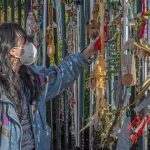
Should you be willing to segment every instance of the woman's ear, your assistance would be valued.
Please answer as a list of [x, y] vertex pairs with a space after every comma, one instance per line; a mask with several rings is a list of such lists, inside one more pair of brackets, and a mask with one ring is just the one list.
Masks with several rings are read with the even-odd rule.
[[24, 53], [24, 49], [23, 48], [15, 47], [11, 49], [10, 48], [9, 54], [12, 56], [16, 58], [21, 58]]
[[15, 51], [12, 47], [12, 49], [10, 49], [9, 54], [13, 56], [17, 56], [15, 55]]

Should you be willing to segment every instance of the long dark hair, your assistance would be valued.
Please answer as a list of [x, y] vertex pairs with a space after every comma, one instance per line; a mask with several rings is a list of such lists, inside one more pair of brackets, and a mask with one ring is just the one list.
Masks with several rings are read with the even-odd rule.
[[33, 72], [30, 68], [24, 65], [20, 68], [19, 72], [14, 72], [12, 69], [12, 68], [9, 55], [9, 50], [12, 48], [17, 46], [17, 43], [20, 37], [24, 38], [26, 42], [26, 40], [27, 36], [23, 29], [22, 30], [21, 26], [15, 23], [4, 23], [0, 25], [0, 98], [3, 94], [4, 95], [9, 98], [11, 102], [15, 105], [16, 111], [18, 114], [20, 118], [21, 114], [21, 95], [22, 85], [23, 85], [30, 89], [31, 96], [30, 98], [30, 102], [32, 102], [34, 100], [38, 100], [39, 92], [39, 80], [38, 75]]

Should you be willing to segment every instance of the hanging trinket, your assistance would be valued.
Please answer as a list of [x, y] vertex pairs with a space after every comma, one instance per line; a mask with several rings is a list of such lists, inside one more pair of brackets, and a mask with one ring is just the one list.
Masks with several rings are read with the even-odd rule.
[[71, 54], [74, 52], [74, 24], [73, 17], [69, 17], [69, 21], [67, 29], [67, 33], [68, 47], [68, 53]]
[[134, 55], [124, 55], [126, 54], [122, 55], [122, 81], [123, 85], [127, 87], [132, 86], [136, 84], [136, 75], [135, 60]]
[[134, 40], [135, 39], [131, 38], [129, 40], [125, 42], [125, 43], [122, 47], [122, 51], [124, 51], [128, 49], [133, 49], [134, 47]]
[[67, 6], [65, 9], [66, 12], [70, 17], [73, 16], [73, 8], [71, 6]]
[[54, 36], [53, 34], [54, 30], [53, 32], [53, 11], [52, 2], [50, 1], [49, 9], [49, 13], [48, 17], [49, 21], [49, 25], [47, 29], [47, 36], [46, 34], [47, 38], [46, 36], [47, 48], [47, 53], [48, 57], [52, 58], [50, 57], [54, 56], [55, 52]]
[[73, 109], [75, 104], [76, 104], [76, 102], [74, 98], [75, 97], [71, 97], [70, 101], [70, 105], [71, 109]]
[[26, 26], [26, 30], [27, 36], [32, 37], [34, 37], [35, 33], [38, 32], [38, 24], [34, 14], [32, 11], [29, 11], [27, 18]]
[[127, 117], [131, 117], [131, 110], [129, 109], [126, 110], [126, 115]]
[[94, 76], [94, 72], [93, 72], [91, 73], [90, 74], [90, 78], [88, 82], [88, 88], [91, 88], [93, 91], [96, 87], [96, 78]]
[[55, 53], [55, 46], [53, 41], [52, 43], [50, 43], [47, 47], [47, 55], [51, 58]]

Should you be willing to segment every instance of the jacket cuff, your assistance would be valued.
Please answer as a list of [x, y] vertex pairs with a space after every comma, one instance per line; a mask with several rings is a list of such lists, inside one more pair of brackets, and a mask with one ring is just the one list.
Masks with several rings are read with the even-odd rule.
[[92, 61], [88, 59], [88, 60], [84, 58], [83, 54], [81, 52], [77, 52], [77, 56], [76, 54], [79, 64], [80, 62], [81, 67], [90, 66], [88, 65], [92, 64]]
[[87, 47], [87, 46], [83, 48], [80, 53], [81, 53], [82, 56], [85, 62], [88, 62], [86, 63], [90, 65], [90, 63], [91, 65], [93, 61], [96, 60], [96, 59], [98, 55], [98, 53], [96, 53], [96, 54], [91, 56], [90, 58], [86, 59], [84, 58], [83, 54], [82, 54]]

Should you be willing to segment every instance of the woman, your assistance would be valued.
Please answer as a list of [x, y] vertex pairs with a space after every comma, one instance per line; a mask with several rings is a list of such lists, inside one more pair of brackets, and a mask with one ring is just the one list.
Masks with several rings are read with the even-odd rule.
[[53, 66], [49, 68], [31, 65], [34, 61], [36, 56], [36, 49], [33, 45], [26, 42], [26, 35], [19, 25], [14, 23], [5, 23], [0, 25], [0, 150], [41, 150], [50, 150], [50, 129], [46, 122], [46, 110], [45, 103], [60, 93], [64, 89], [70, 85], [78, 76], [82, 68], [87, 67], [91, 62], [90, 57], [97, 52], [94, 48], [94, 45], [97, 39], [93, 42], [81, 53], [77, 53], [69, 57], [58, 66], [60, 67]]

